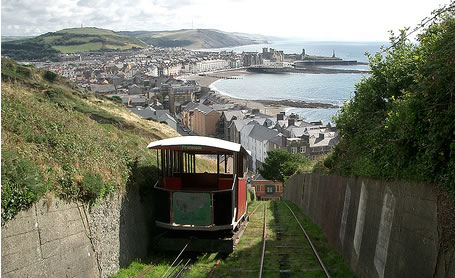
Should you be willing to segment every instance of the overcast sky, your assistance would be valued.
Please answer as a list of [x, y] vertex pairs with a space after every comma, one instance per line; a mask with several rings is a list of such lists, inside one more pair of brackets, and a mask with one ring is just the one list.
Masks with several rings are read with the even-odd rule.
[[431, 11], [447, 3], [451, 0], [313, 0], [282, 0], [276, 1], [254, 0], [139, 0], [135, 1], [113, 0], [1, 0], [1, 35], [38, 35], [63, 29], [83, 26], [104, 28], [116, 31], [129, 30], [170, 30], [196, 28], [210, 28], [226, 31], [252, 33], [274, 36], [300, 38], [310, 40], [388, 41], [388, 30], [398, 30], [406, 26], [414, 27], [424, 18], [431, 15]]

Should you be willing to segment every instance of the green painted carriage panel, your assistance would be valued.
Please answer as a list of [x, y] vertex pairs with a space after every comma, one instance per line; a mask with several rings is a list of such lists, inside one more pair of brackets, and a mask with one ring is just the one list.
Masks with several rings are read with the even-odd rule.
[[173, 203], [174, 219], [174, 223], [178, 224], [185, 225], [189, 224], [199, 226], [209, 226], [211, 223], [211, 221], [210, 193], [197, 193], [175, 192], [173, 195]]

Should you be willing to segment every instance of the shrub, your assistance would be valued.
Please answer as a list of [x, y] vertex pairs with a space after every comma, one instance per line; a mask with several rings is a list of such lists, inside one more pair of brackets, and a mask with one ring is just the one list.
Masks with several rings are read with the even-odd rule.
[[90, 172], [88, 172], [83, 175], [83, 178], [81, 182], [80, 181], [80, 186], [82, 190], [81, 194], [81, 198], [86, 201], [94, 201], [104, 193], [104, 183], [102, 177], [97, 173], [94, 174]]
[[455, 85], [455, 70], [453, 57], [455, 57], [455, 18], [453, 10], [447, 10], [448, 14], [443, 15], [441, 10], [418, 37], [418, 44], [411, 43], [407, 38], [405, 29], [398, 37], [391, 33], [391, 47], [369, 58], [372, 71], [370, 77], [362, 80], [357, 84], [354, 98], [344, 105], [335, 121], [341, 138], [333, 156], [325, 162], [333, 173], [352, 176], [366, 176], [376, 178], [421, 181], [445, 185], [449, 191], [455, 194], [455, 127], [454, 123], [455, 111], [453, 93]]
[[267, 157], [262, 165], [259, 169], [259, 173], [265, 178], [271, 180], [279, 180], [284, 182], [286, 178], [292, 175], [296, 172], [299, 167], [310, 164], [309, 160], [299, 154], [293, 154], [286, 151], [278, 149], [274, 149], [267, 152]]
[[122, 103], [122, 99], [118, 96], [113, 96], [109, 98], [111, 99], [111, 100], [118, 103]]
[[49, 71], [46, 71], [43, 76], [44, 78], [50, 82], [54, 82], [56, 80], [57, 76], [57, 74], [53, 72]]
[[2, 182], [1, 191], [2, 195], [1, 197], [2, 209], [1, 213], [2, 217], [2, 224], [13, 218], [20, 211], [28, 208], [46, 192], [46, 187], [40, 171], [32, 162], [19, 156], [17, 153], [10, 151], [2, 151], [1, 168]]

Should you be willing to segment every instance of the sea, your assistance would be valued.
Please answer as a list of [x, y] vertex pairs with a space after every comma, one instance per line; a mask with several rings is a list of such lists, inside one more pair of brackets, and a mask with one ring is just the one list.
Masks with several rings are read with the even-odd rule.
[[[247, 100], [259, 100], [263, 99], [276, 100], [297, 100], [309, 102], [328, 103], [341, 106], [355, 95], [355, 85], [363, 78], [367, 78], [369, 74], [347, 74], [343, 73], [337, 74], [320, 74], [292, 73], [270, 74], [252, 73], [246, 75], [242, 75], [240, 79], [221, 79], [211, 84], [211, 89], [223, 94]], [[368, 63], [368, 58], [364, 53], [368, 52], [372, 55], [381, 50], [382, 46], [388, 47], [388, 42], [343, 42], [284, 40], [263, 44], [250, 45], [227, 48], [213, 49], [209, 51], [233, 51], [237, 52], [248, 51], [262, 52], [263, 47], [273, 48], [277, 50], [282, 50], [286, 53], [301, 53], [304, 48], [307, 55], [332, 56], [334, 51], [336, 56], [346, 60], [355, 60]], [[294, 108], [290, 107], [286, 110], [286, 114], [296, 113], [308, 121], [316, 121], [321, 120], [325, 123], [333, 122], [333, 117], [341, 109], [322, 109]], [[355, 65], [351, 66], [330, 66], [333, 68], [367, 70], [369, 69], [368, 65]]]

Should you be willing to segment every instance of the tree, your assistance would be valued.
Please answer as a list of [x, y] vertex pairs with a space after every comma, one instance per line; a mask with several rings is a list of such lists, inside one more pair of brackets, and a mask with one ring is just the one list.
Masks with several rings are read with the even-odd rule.
[[284, 182], [285, 178], [290, 176], [295, 173], [300, 166], [309, 163], [307, 159], [298, 154], [292, 154], [287, 152], [287, 151], [276, 149], [267, 152], [267, 157], [262, 165], [259, 169], [259, 173], [265, 178], [271, 180], [278, 180]]
[[380, 178], [412, 180], [443, 184], [455, 194], [455, 59], [455, 49], [454, 45], [455, 33], [454, 2], [448, 7], [434, 12], [434, 17], [422, 24], [423, 31], [417, 38], [418, 44], [411, 43], [407, 37], [407, 30], [403, 30], [399, 36], [391, 35], [392, 46], [373, 56], [369, 56], [371, 75], [357, 84], [354, 98], [344, 105], [335, 121], [341, 138], [332, 157], [325, 164], [331, 166], [331, 171], [338, 174], [353, 176], [364, 176]]

